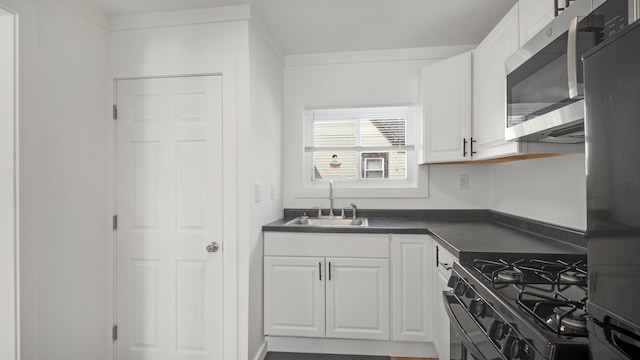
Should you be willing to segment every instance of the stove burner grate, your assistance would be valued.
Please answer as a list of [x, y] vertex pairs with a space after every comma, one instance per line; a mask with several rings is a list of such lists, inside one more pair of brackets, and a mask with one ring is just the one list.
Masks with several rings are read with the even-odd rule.
[[509, 263], [501, 259], [495, 261], [476, 259], [472, 261], [472, 267], [483, 276], [483, 278], [494, 285], [501, 284], [510, 284], [529, 285], [533, 284], [564, 285], [586, 285], [587, 281], [587, 264], [581, 261], [573, 263], [568, 263], [560, 260], [554, 261], [550, 261], [534, 259], [527, 261], [524, 259]]
[[539, 294], [532, 293], [527, 291], [521, 291], [518, 297], [517, 303], [525, 310], [546, 327], [553, 332], [562, 336], [585, 337], [588, 335], [586, 326], [587, 316], [585, 309], [585, 304], [586, 298], [579, 301], [575, 301], [567, 298], [561, 294], [556, 292], [553, 297]]

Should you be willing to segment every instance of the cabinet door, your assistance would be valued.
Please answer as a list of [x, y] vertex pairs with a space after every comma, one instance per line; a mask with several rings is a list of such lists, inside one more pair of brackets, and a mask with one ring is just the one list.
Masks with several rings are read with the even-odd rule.
[[389, 259], [362, 259], [340, 258], [327, 258], [326, 305], [326, 338], [368, 339], [389, 340]]
[[476, 152], [473, 156], [474, 160], [486, 159], [519, 154], [522, 150], [519, 142], [504, 141], [506, 121], [506, 77], [505, 60], [519, 48], [518, 33], [518, 5], [516, 5], [500, 22], [479, 45], [474, 52], [474, 82], [473, 86], [474, 102], [473, 135], [474, 143], [472, 149]]
[[[469, 141], [471, 134], [471, 82], [472, 56], [470, 51], [424, 67], [422, 71], [421, 83], [425, 149], [424, 158], [426, 163], [470, 160]], [[468, 141], [465, 147], [464, 141]]]
[[520, 44], [524, 45], [528, 41], [548, 24], [554, 17], [554, 0], [519, 0], [519, 22]]
[[432, 255], [431, 238], [425, 235], [392, 235], [392, 339], [406, 341], [431, 341], [432, 337], [433, 317], [432, 318], [433, 278], [434, 260]]
[[264, 332], [268, 335], [299, 336], [310, 337], [325, 337], [325, 258], [287, 257], [276, 257], [266, 256], [264, 260]]

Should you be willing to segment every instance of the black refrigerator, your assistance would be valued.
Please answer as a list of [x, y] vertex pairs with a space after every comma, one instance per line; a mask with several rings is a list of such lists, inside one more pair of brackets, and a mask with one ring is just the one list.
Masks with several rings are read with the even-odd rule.
[[640, 24], [636, 22], [584, 55], [585, 117], [587, 189], [587, 221], [589, 292], [587, 308], [591, 318], [588, 324], [591, 353], [594, 360], [640, 359]]

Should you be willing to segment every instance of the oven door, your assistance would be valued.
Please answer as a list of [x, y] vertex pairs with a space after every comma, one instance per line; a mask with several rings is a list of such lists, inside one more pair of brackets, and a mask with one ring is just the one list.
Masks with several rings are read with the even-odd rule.
[[450, 360], [508, 360], [497, 349], [492, 342], [487, 334], [469, 313], [464, 305], [459, 302], [452, 291], [444, 291], [443, 296], [444, 305], [451, 323], [451, 329]]

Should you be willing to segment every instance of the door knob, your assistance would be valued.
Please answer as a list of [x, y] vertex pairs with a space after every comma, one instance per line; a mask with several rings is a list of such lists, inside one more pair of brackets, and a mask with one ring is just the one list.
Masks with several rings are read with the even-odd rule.
[[216, 252], [219, 250], [219, 244], [216, 242], [211, 242], [210, 244], [206, 246], [206, 251], [211, 253]]

